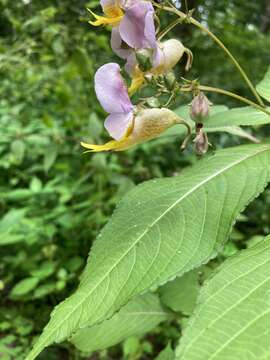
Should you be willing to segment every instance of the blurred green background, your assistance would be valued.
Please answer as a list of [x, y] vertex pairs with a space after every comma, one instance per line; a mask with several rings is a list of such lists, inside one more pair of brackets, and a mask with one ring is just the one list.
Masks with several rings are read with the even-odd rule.
[[[79, 144], [82, 139], [100, 143], [107, 140], [108, 136], [103, 128], [104, 113], [96, 100], [93, 84], [93, 75], [99, 66], [110, 61], [118, 61], [110, 49], [110, 31], [105, 28], [92, 28], [87, 22], [89, 18], [87, 7], [99, 12], [99, 2], [78, 0], [0, 0], [0, 238], [0, 358], [4, 360], [23, 360], [34, 339], [42, 330], [53, 307], [71, 293], [77, 286], [80, 273], [84, 266], [92, 242], [112, 212], [119, 199], [136, 184], [154, 177], [171, 176], [180, 173], [183, 168], [197, 159], [189, 147], [183, 155], [179, 149], [180, 139], [170, 138], [162, 142], [150, 142], [124, 153], [100, 154], [84, 154]], [[245, 0], [189, 0], [190, 8], [196, 7], [195, 17], [207, 24], [224, 42], [237, 57], [254, 82], [260, 81], [269, 64], [270, 34], [270, 2]], [[191, 74], [184, 74], [182, 63], [178, 69], [182, 75], [191, 79], [199, 77], [203, 84], [228, 89], [250, 97], [249, 91], [232, 65], [210, 39], [191, 26], [177, 26], [171, 35], [178, 38], [194, 52], [194, 65]], [[140, 340], [133, 339], [111, 349], [85, 357], [70, 345], [64, 344], [53, 347], [44, 352], [40, 359], [152, 359], [167, 343], [169, 338], [177, 339], [180, 331], [175, 323], [165, 323]], [[248, 208], [235, 229], [223, 255], [228, 256], [237, 248], [245, 247], [245, 240], [270, 233], [270, 194], [269, 189]], [[240, 143], [239, 139], [223, 134], [209, 138], [216, 148]], [[210, 99], [217, 104], [237, 106], [235, 102], [219, 96], [215, 96]], [[172, 16], [163, 14], [161, 19], [164, 26], [173, 20]], [[175, 106], [181, 105], [186, 99], [179, 98]]]

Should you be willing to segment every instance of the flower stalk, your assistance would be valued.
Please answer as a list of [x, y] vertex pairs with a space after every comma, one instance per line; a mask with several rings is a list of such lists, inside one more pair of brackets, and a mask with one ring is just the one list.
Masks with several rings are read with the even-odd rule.
[[190, 85], [185, 85], [181, 87], [180, 86], [180, 91], [185, 92], [193, 92], [194, 90], [195, 89], [208, 92], [216, 93], [231, 97], [235, 99], [253, 107], [261, 111], [270, 116], [270, 112], [264, 107], [263, 107], [252, 101], [246, 98], [234, 93], [223, 89], [212, 87], [201, 85]]
[[153, 5], [158, 8], [175, 14], [182, 20], [176, 21], [172, 24], [173, 26], [168, 30], [172, 30], [173, 27], [182, 22], [186, 22], [192, 24], [200, 29], [212, 38], [227, 55], [231, 60], [247, 84], [253, 94], [257, 100], [261, 107], [265, 107], [264, 103], [259, 95], [256, 90], [254, 86], [244, 70], [236, 59], [229, 50], [216, 35], [212, 33], [209, 29], [204, 26], [190, 15], [190, 12], [188, 15], [177, 9], [173, 6], [164, 6], [152, 1]]

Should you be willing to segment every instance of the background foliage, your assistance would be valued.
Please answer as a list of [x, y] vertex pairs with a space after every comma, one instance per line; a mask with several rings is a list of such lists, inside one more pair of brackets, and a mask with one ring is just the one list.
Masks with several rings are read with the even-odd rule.
[[[95, 97], [93, 86], [93, 74], [100, 65], [114, 59], [109, 46], [109, 33], [107, 29], [93, 29], [87, 24], [88, 16], [85, 7], [96, 8], [99, 1], [87, 1], [27, 0], [22, 1], [0, 0], [0, 172], [0, 355], [7, 359], [23, 359], [36, 335], [40, 333], [47, 321], [52, 308], [75, 289], [91, 244], [122, 195], [136, 184], [151, 178], [177, 174], [196, 159], [189, 148], [184, 155], [179, 152], [179, 139], [166, 141], [161, 145], [157, 143], [148, 143], [122, 154], [109, 154], [83, 155], [78, 142], [83, 138], [100, 143], [107, 137], [102, 125], [104, 115]], [[256, 83], [261, 79], [269, 63], [270, 34], [269, 30], [268, 2], [239, 1], [192, 1], [189, 8], [197, 6], [196, 17], [208, 23], [211, 29], [224, 40]], [[229, 89], [249, 96], [244, 84], [229, 62], [224, 62], [224, 54], [213, 45], [212, 41], [192, 27], [186, 26], [175, 29], [174, 35], [182, 40], [185, 45], [191, 48], [195, 56], [195, 63], [191, 74], [185, 77], [200, 77], [202, 83]], [[153, 359], [158, 352], [167, 345], [169, 338], [178, 339], [183, 320], [189, 313], [188, 306], [178, 321], [168, 321], [158, 326], [145, 338], [130, 338], [121, 345], [100, 353], [92, 355], [88, 358], [118, 359], [122, 357], [129, 359]], [[270, 232], [270, 191], [266, 191], [263, 196], [254, 202], [241, 218], [222, 256], [222, 260], [239, 248], [244, 248]], [[43, 359], [74, 359], [87, 358], [71, 345], [66, 344], [48, 349], [43, 355]], [[215, 147], [223, 147], [240, 141], [228, 135], [210, 137]], [[215, 95], [212, 99], [215, 103], [232, 106], [237, 104]], [[165, 16], [162, 20], [165, 26], [170, 20], [170, 16]], [[178, 99], [177, 106], [187, 99]], [[207, 276], [209, 269], [204, 269], [203, 276]], [[261, 129], [265, 136], [267, 130]], [[183, 72], [181, 64], [178, 69]]]

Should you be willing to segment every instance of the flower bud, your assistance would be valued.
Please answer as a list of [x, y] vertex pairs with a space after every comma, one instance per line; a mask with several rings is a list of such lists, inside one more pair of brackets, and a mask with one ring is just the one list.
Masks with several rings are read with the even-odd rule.
[[158, 51], [154, 60], [153, 67], [153, 73], [159, 74], [168, 72], [174, 68], [176, 64], [180, 61], [184, 54], [187, 54], [187, 59], [186, 70], [189, 70], [192, 64], [193, 57], [192, 52], [188, 49], [178, 40], [174, 39], [171, 39], [164, 42], [158, 43]]
[[168, 71], [175, 67], [175, 66], [183, 56], [185, 52], [185, 48], [183, 44], [178, 40], [174, 39], [170, 39], [161, 44], [164, 55], [164, 71]]
[[198, 131], [196, 136], [194, 140], [195, 148], [196, 153], [199, 155], [203, 155], [206, 153], [207, 153], [209, 146], [207, 134], [204, 132], [202, 128], [201, 127]]
[[144, 72], [149, 71], [152, 67], [152, 54], [150, 50], [145, 49], [141, 49], [137, 51], [136, 52], [136, 59], [138, 63], [140, 70], [142, 70]]
[[208, 117], [209, 115], [210, 109], [210, 105], [209, 101], [206, 96], [202, 93], [201, 93], [195, 97], [194, 98], [191, 104], [190, 115], [191, 119], [197, 123], [203, 123], [204, 119]]
[[176, 78], [173, 72], [172, 71], [168, 73], [164, 76], [165, 83], [167, 87], [169, 90], [173, 90], [175, 86], [176, 82]]

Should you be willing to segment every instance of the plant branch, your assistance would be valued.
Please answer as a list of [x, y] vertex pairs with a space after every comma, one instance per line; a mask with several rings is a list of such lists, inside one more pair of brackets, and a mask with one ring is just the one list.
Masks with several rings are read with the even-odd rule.
[[[257, 109], [263, 112], [269, 116], [270, 116], [270, 112], [264, 107], [263, 107], [252, 101], [241, 96], [226, 90], [218, 88], [200, 85], [198, 85], [197, 88], [198, 89], [202, 91], [217, 93], [228, 96], [240, 101]], [[190, 92], [194, 90], [192, 87], [193, 86], [182, 86], [184, 87], [180, 87], [180, 90], [184, 92]]]
[[169, 25], [163, 30], [158, 34], [158, 39], [159, 41], [162, 40], [163, 37], [169, 32], [177, 25], [183, 22], [183, 19], [177, 19]]
[[[209, 29], [204, 26], [199, 22], [189, 15], [186, 14], [172, 6], [172, 7], [167, 6], [163, 6], [154, 2], [153, 1], [153, 5], [159, 8], [175, 14], [180, 17], [182, 21], [186, 20], [189, 24], [190, 23], [199, 28], [204, 32], [210, 36], [220, 47], [228, 56], [234, 64], [244, 79], [247, 84], [260, 105], [263, 107], [265, 106], [261, 98], [257, 92], [254, 86], [243, 69], [239, 63], [229, 50], [216, 35], [213, 34]], [[174, 26], [178, 25], [177, 24], [176, 21]]]

